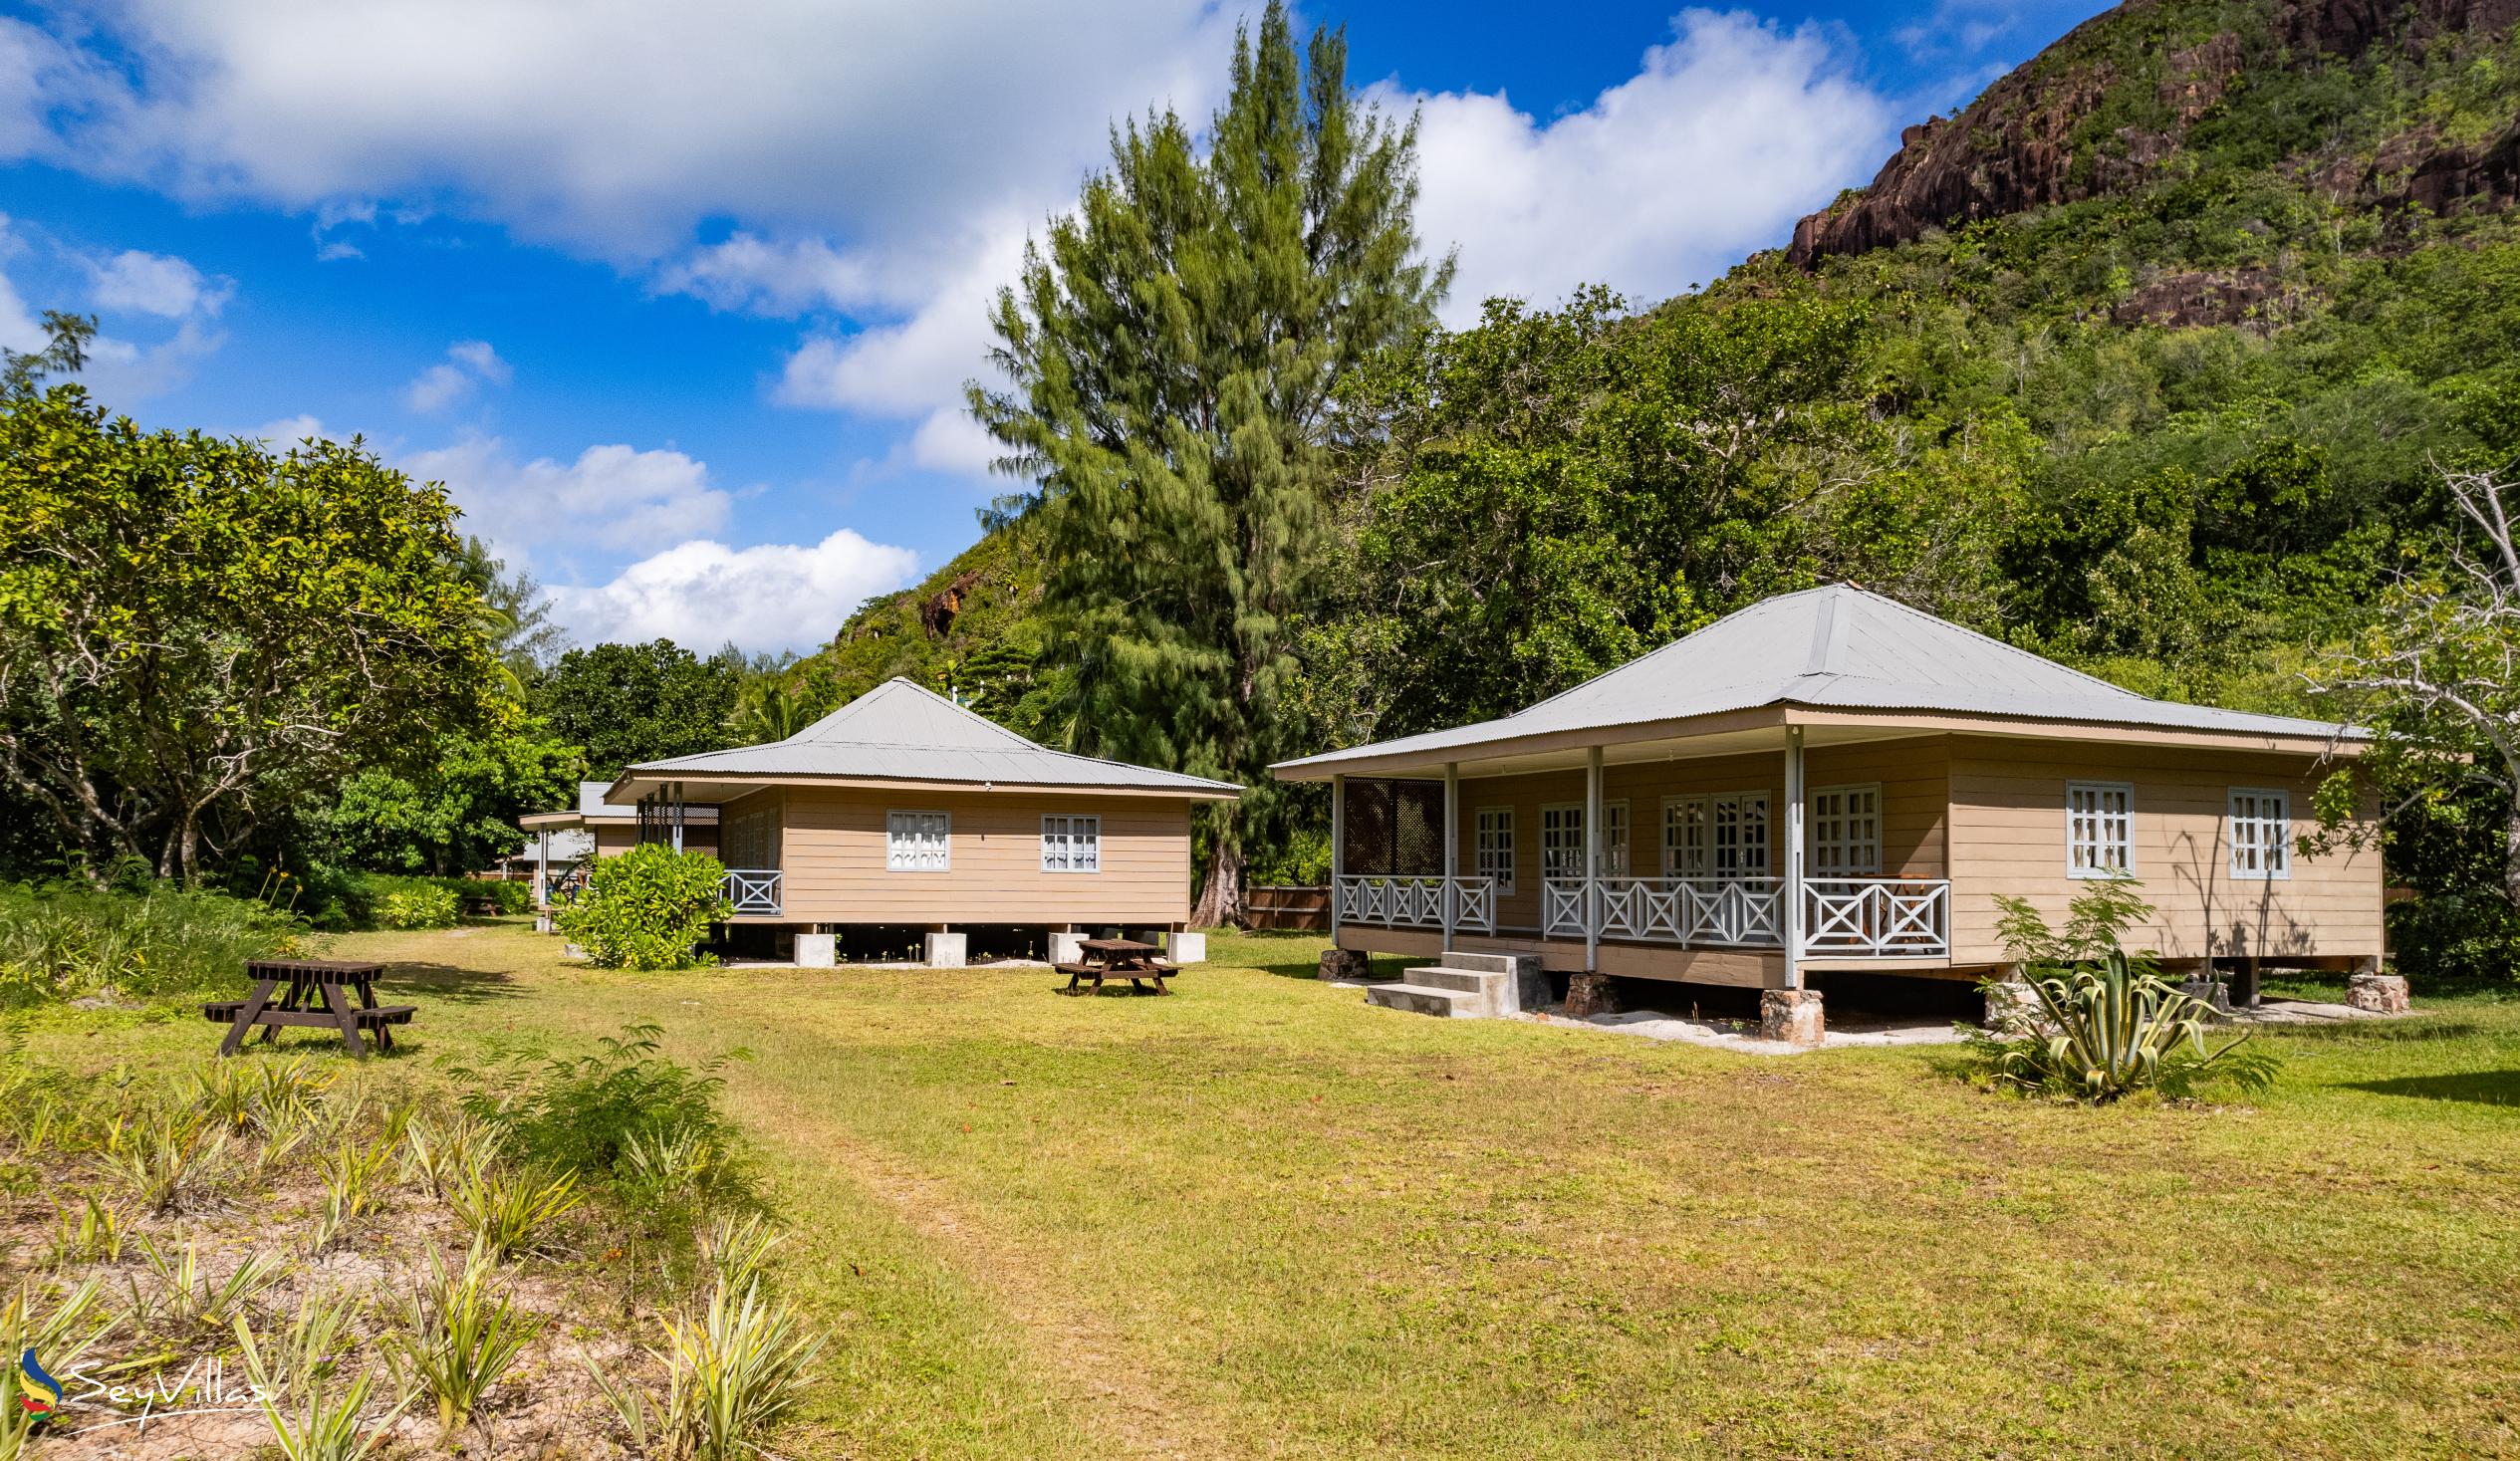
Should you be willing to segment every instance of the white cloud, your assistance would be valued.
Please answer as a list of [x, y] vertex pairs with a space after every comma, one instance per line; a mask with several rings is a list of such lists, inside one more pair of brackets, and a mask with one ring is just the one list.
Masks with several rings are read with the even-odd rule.
[[513, 370], [486, 341], [459, 341], [449, 346], [446, 360], [426, 367], [405, 386], [404, 399], [410, 410], [426, 414], [440, 411], [471, 394], [479, 382], [504, 385], [512, 380]]
[[217, 316], [234, 293], [234, 280], [205, 278], [195, 266], [179, 257], [126, 249], [111, 257], [83, 260], [92, 278], [92, 301], [102, 309], [145, 314], [177, 320], [194, 315]]
[[321, 420], [312, 414], [302, 413], [264, 423], [241, 434], [251, 439], [260, 439], [282, 452], [308, 439], [328, 439], [328, 434]]
[[[4, 272], [0, 270], [0, 349], [24, 352], [40, 350], [48, 343], [48, 337], [36, 315], [26, 304]], [[8, 216], [0, 212], [0, 263], [4, 263], [20, 252], [23, 246], [12, 233]]]
[[225, 346], [227, 336], [194, 318], [182, 321], [170, 337], [153, 343], [142, 343], [102, 335], [93, 340], [80, 378], [99, 399], [119, 405], [166, 393], [189, 381], [199, 364]]
[[588, 446], [573, 463], [545, 457], [519, 462], [498, 437], [470, 436], [449, 446], [400, 457], [395, 464], [420, 481], [442, 481], [466, 515], [465, 529], [487, 538], [513, 561], [590, 549], [639, 549], [720, 531], [729, 517], [730, 494], [712, 484], [706, 464], [672, 449], [640, 450], [625, 444]]
[[869, 596], [902, 588], [916, 573], [917, 556], [906, 548], [873, 543], [852, 529], [841, 529], [814, 545], [762, 545], [738, 550], [712, 540], [687, 541], [629, 566], [609, 583], [587, 588], [557, 587], [548, 591], [556, 616], [582, 642], [646, 640], [663, 636], [703, 650], [729, 640], [748, 650], [808, 650], [827, 640], [855, 608]]
[[503, 385], [511, 382], [513, 373], [509, 365], [497, 355], [493, 347], [487, 341], [458, 341], [448, 348], [449, 359], [462, 365], [487, 381]]
[[1484, 298], [1501, 294], [1551, 302], [1586, 281], [1608, 284], [1640, 303], [1663, 298], [1715, 277], [1750, 249], [1783, 243], [1793, 221], [1865, 174], [1889, 150], [1893, 126], [1889, 104], [1853, 79], [1831, 34], [1811, 24], [1788, 31], [1745, 14], [1690, 10], [1676, 17], [1674, 40], [1645, 53], [1638, 75], [1601, 94], [1590, 108], [1541, 123], [1498, 95], [1449, 93], [1416, 99], [1422, 107], [1420, 231], [1432, 251], [1459, 244], [1459, 273], [1445, 317], [1456, 325], [1476, 318]]
[[[1086, 7], [946, 0], [908, 7], [885, 0], [627, 0], [604, 6], [517, 5], [505, 0], [128, 0], [104, 10], [102, 39], [90, 45], [96, 12], [62, 12], [50, 32], [12, 23], [0, 76], [25, 82], [13, 119], [20, 133], [52, 118], [42, 151], [69, 166], [154, 182], [189, 196], [245, 197], [297, 208], [378, 199], [441, 204], [614, 259], [646, 259], [678, 250], [701, 219], [728, 216], [769, 235], [822, 234], [912, 251], [956, 227], [969, 199], [1029, 198], [1099, 152], [1110, 121], [1167, 97], [1201, 116], [1220, 84], [1234, 16], [1201, 0], [1112, 0]], [[125, 57], [130, 76], [104, 65], [106, 55]]]

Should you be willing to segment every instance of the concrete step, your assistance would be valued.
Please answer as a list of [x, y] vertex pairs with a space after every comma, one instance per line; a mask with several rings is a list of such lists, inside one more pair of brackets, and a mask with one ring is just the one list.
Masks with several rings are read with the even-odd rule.
[[1532, 955], [1488, 954], [1448, 950], [1440, 956], [1440, 964], [1444, 967], [1463, 971], [1510, 974], [1516, 972], [1520, 961], [1537, 957]]
[[1477, 1008], [1478, 996], [1457, 990], [1403, 983], [1372, 985], [1368, 990], [1369, 1005], [1445, 1018], [1475, 1018], [1485, 1013]]
[[1487, 971], [1469, 970], [1446, 965], [1409, 968], [1403, 975], [1403, 981], [1414, 985], [1449, 989], [1467, 992], [1485, 992], [1502, 986], [1513, 978], [1510, 974]]

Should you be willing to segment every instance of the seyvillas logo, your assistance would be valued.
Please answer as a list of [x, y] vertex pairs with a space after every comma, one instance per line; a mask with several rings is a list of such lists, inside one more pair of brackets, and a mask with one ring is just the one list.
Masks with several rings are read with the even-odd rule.
[[21, 1377], [19, 1401], [24, 1410], [36, 1416], [50, 1416], [58, 1414], [63, 1398], [62, 1386], [43, 1368], [31, 1346], [24, 1349], [18, 1362]]

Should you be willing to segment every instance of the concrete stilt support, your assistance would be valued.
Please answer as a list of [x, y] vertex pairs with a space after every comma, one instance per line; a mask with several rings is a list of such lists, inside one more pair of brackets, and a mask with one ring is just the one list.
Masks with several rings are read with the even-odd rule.
[[836, 934], [825, 932], [800, 932], [794, 936], [794, 962], [801, 967], [835, 967], [837, 962]]
[[1048, 946], [1050, 961], [1055, 964], [1071, 964], [1083, 962], [1082, 942], [1087, 937], [1084, 933], [1072, 930], [1053, 930], [1048, 935]]
[[1768, 989], [1761, 993], [1761, 1038], [1806, 1047], [1819, 1047], [1826, 1037], [1821, 992], [1809, 989]]
[[1596, 1015], [1620, 1013], [1620, 1006], [1612, 976], [1595, 971], [1575, 973], [1570, 978], [1568, 992], [1562, 1008], [1563, 1016], [1572, 1019], [1588, 1019]]
[[931, 968], [959, 968], [967, 965], [967, 935], [960, 932], [935, 931], [925, 935], [924, 966]]

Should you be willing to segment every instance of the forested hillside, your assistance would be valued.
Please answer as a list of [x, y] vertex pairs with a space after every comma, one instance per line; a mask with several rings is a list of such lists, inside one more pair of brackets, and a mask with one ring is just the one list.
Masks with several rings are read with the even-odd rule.
[[[2165, 0], [2125, 5], [2084, 25], [1954, 116], [1915, 125], [1874, 182], [1803, 220], [1789, 248], [1748, 259], [1703, 293], [1644, 307], [1596, 286], [1554, 305], [1493, 302], [1478, 329], [1429, 333], [1357, 370], [1338, 399], [1336, 533], [1296, 639], [1305, 743], [1325, 747], [1497, 714], [1592, 675], [1768, 593], [1850, 579], [2147, 692], [2258, 709], [2316, 709], [2303, 669], [2353, 630], [2393, 572], [2440, 550], [2443, 468], [2505, 467], [2520, 447], [2519, 1]], [[1019, 528], [998, 532], [914, 593], [868, 606], [803, 672], [852, 694], [889, 672], [985, 685], [1026, 732], [1062, 739], [1060, 656], [1037, 615]]]

